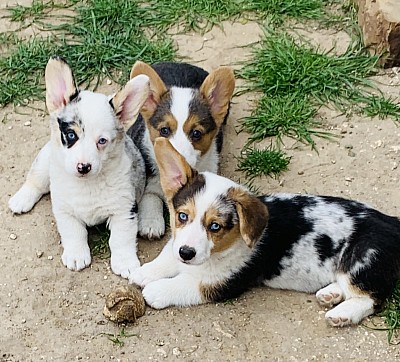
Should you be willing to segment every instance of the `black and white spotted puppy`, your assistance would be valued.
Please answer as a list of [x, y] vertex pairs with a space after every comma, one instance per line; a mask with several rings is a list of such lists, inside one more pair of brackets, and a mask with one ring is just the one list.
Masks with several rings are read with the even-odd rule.
[[333, 326], [343, 326], [357, 323], [370, 314], [390, 295], [400, 274], [400, 222], [398, 218], [388, 216], [361, 203], [336, 197], [288, 194], [279, 194], [257, 197], [248, 192], [245, 188], [228, 179], [208, 172], [198, 173], [174, 149], [166, 139], [158, 139], [155, 144], [155, 152], [160, 169], [161, 183], [167, 199], [171, 217], [172, 237], [158, 257], [135, 271], [129, 280], [143, 287], [143, 294], [147, 303], [155, 309], [171, 306], [188, 306], [208, 302], [216, 302], [236, 297], [251, 287], [260, 285], [306, 292], [316, 292], [317, 299], [323, 306], [335, 306], [326, 313], [326, 321]]
[[15, 213], [28, 212], [44, 194], [50, 192], [53, 212], [55, 217], [63, 248], [62, 260], [65, 266], [73, 270], [83, 269], [91, 263], [91, 256], [88, 244], [86, 227], [106, 222], [111, 232], [109, 243], [111, 251], [111, 267], [114, 273], [127, 278], [140, 264], [136, 254], [137, 219], [137, 203], [143, 193], [145, 184], [145, 166], [141, 154], [125, 131], [132, 123], [149, 94], [149, 78], [143, 74], [130, 80], [123, 89], [110, 99], [105, 95], [88, 91], [80, 91], [76, 87], [71, 69], [63, 59], [56, 57], [49, 60], [45, 71], [46, 93], [46, 103], [50, 116], [51, 139], [41, 150], [32, 165], [25, 182], [18, 192], [9, 201], [9, 207]]
[[167, 137], [173, 145], [185, 158], [192, 167], [200, 171], [208, 171], [217, 173], [222, 142], [222, 128], [226, 121], [228, 114], [230, 102], [235, 84], [233, 72], [229, 67], [220, 67], [209, 73], [198, 67], [185, 63], [163, 62], [151, 66], [139, 61], [134, 64], [131, 73], [131, 78], [141, 74], [147, 75], [150, 79], [151, 94], [141, 109], [139, 118], [128, 132], [141, 151], [146, 163], [147, 182], [144, 195], [139, 204], [139, 233], [143, 236], [149, 238], [159, 238], [164, 234], [165, 230], [163, 215], [163, 203], [164, 197], [161, 189], [157, 164], [155, 159], [153, 145], [157, 137]]

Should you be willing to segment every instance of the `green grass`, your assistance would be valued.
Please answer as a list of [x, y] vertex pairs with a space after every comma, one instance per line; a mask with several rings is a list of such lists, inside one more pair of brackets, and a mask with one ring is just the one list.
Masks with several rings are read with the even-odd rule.
[[271, 148], [261, 150], [249, 147], [244, 149], [239, 159], [238, 171], [240, 171], [244, 174], [246, 181], [250, 183], [257, 177], [263, 177], [267, 176], [272, 177], [276, 177], [286, 170], [291, 159], [281, 151]]
[[151, 37], [146, 34], [146, 23], [143, 9], [139, 7], [135, 1], [127, 0], [88, 0], [83, 3], [74, 5], [76, 16], [61, 18], [61, 23], [56, 26], [47, 25], [46, 29], [54, 33], [45, 39], [38, 37], [26, 40], [22, 40], [9, 37], [5, 56], [0, 57], [0, 77], [1, 81], [0, 96], [0, 105], [5, 105], [9, 103], [25, 104], [27, 100], [43, 98], [43, 79], [45, 66], [50, 56], [57, 54], [63, 56], [68, 62], [72, 68], [78, 84], [84, 83], [94, 89], [103, 78], [108, 77], [122, 84], [128, 79], [130, 69], [134, 62], [139, 59], [150, 63], [162, 60], [172, 60], [175, 56], [175, 50], [170, 39], [162, 36], [158, 37]]
[[325, 137], [333, 136], [326, 132], [316, 129], [321, 127], [320, 123], [316, 118], [317, 108], [311, 104], [308, 97], [295, 92], [281, 96], [269, 96], [264, 94], [258, 102], [256, 108], [252, 111], [251, 115], [240, 120], [240, 131], [245, 131], [249, 133], [249, 143], [260, 141], [268, 137], [276, 137], [277, 143], [281, 143], [284, 136], [293, 138], [301, 142], [310, 144], [314, 149], [315, 145], [314, 136]]
[[109, 246], [109, 241], [110, 233], [105, 224], [102, 224], [97, 226], [89, 228], [88, 231], [88, 237], [89, 245], [92, 255], [97, 257], [101, 259], [107, 259], [111, 256], [111, 252]]
[[398, 339], [399, 335], [397, 332], [400, 328], [400, 281], [398, 281], [396, 287], [393, 292], [391, 297], [388, 299], [383, 311], [382, 315], [388, 328], [388, 342], [392, 342], [393, 338], [397, 337]]

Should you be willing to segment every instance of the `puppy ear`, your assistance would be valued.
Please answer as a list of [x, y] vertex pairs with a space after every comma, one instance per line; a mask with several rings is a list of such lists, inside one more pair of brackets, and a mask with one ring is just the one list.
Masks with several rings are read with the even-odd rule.
[[60, 57], [52, 57], [48, 62], [45, 71], [46, 97], [46, 103], [49, 113], [51, 113], [67, 105], [79, 93], [75, 83], [72, 72], [65, 60]]
[[243, 239], [248, 246], [252, 248], [261, 238], [268, 224], [269, 213], [266, 205], [260, 201], [257, 197], [240, 188], [231, 188], [228, 192], [229, 197], [234, 200], [239, 219], [239, 228]]
[[212, 116], [219, 126], [222, 124], [229, 108], [229, 104], [235, 87], [235, 80], [233, 70], [228, 67], [219, 67], [208, 75], [200, 88], [200, 92], [207, 101], [210, 106]]
[[110, 103], [113, 107], [116, 114], [124, 128], [126, 130], [134, 123], [143, 105], [149, 97], [150, 92], [149, 79], [146, 75], [138, 75], [127, 82], [123, 89], [116, 93], [110, 101]]
[[140, 111], [145, 120], [148, 120], [154, 113], [158, 105], [163, 94], [167, 93], [167, 87], [153, 68], [149, 65], [141, 61], [137, 61], [133, 66], [130, 75], [130, 79], [140, 74], [144, 74], [148, 76], [150, 80], [150, 95], [146, 101], [143, 105]]
[[159, 137], [155, 139], [154, 150], [160, 173], [160, 179], [162, 188], [167, 200], [171, 200], [176, 193], [194, 177], [195, 171], [190, 166], [182, 155], [175, 149], [167, 138]]

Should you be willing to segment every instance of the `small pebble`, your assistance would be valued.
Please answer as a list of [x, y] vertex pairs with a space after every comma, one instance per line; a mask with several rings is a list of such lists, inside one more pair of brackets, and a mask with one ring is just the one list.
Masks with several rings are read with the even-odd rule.
[[49, 260], [53, 260], [53, 256], [50, 255], [46, 258]]
[[12, 232], [9, 236], [10, 239], [12, 240], [16, 240], [17, 239], [17, 235], [13, 233]]
[[348, 156], [353, 157], [357, 156], [356, 155], [353, 151], [349, 150], [348, 155]]
[[113, 82], [109, 79], [107, 79], [106, 82], [107, 85], [111, 85], [112, 83]]
[[36, 254], [37, 258], [41, 258], [43, 256], [44, 252], [42, 251], [36, 251]]
[[31, 121], [28, 121], [24, 123], [24, 126], [31, 126]]

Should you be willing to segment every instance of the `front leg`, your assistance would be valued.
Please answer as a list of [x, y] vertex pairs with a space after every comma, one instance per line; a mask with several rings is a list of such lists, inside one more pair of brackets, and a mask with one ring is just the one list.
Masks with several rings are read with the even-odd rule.
[[109, 218], [109, 226], [111, 234], [110, 236], [109, 243], [111, 254], [111, 269], [115, 274], [120, 275], [124, 278], [130, 278], [133, 271], [140, 267], [140, 263], [137, 254], [137, 245], [136, 241], [138, 229], [137, 213], [130, 215], [114, 215]]
[[160, 238], [165, 234], [165, 224], [163, 214], [163, 195], [160, 183], [159, 176], [155, 176], [148, 179], [144, 193], [138, 205], [139, 221], [139, 234], [144, 237], [149, 239]]
[[63, 264], [69, 269], [78, 271], [90, 265], [91, 259], [90, 250], [88, 244], [88, 235], [86, 225], [80, 220], [66, 213], [54, 210], [54, 214], [56, 219], [58, 230], [60, 234], [62, 243], [64, 250], [62, 256]]
[[173, 239], [171, 239], [165, 246], [159, 255], [152, 261], [143, 265], [139, 268], [134, 271], [130, 277], [129, 281], [143, 287], [150, 283], [160, 279], [173, 277], [177, 275], [179, 271], [179, 261], [174, 257], [173, 252]]
[[42, 196], [50, 191], [49, 187], [50, 185], [49, 171], [51, 151], [51, 145], [49, 141], [40, 151], [32, 164], [27, 176], [25, 183], [13, 197], [11, 197], [8, 204], [10, 209], [15, 213], [22, 213], [30, 211]]
[[171, 306], [185, 307], [204, 303], [200, 289], [200, 280], [193, 275], [185, 273], [182, 273], [173, 278], [157, 280], [146, 285], [142, 292], [147, 304], [153, 308], [158, 309], [162, 309]]

